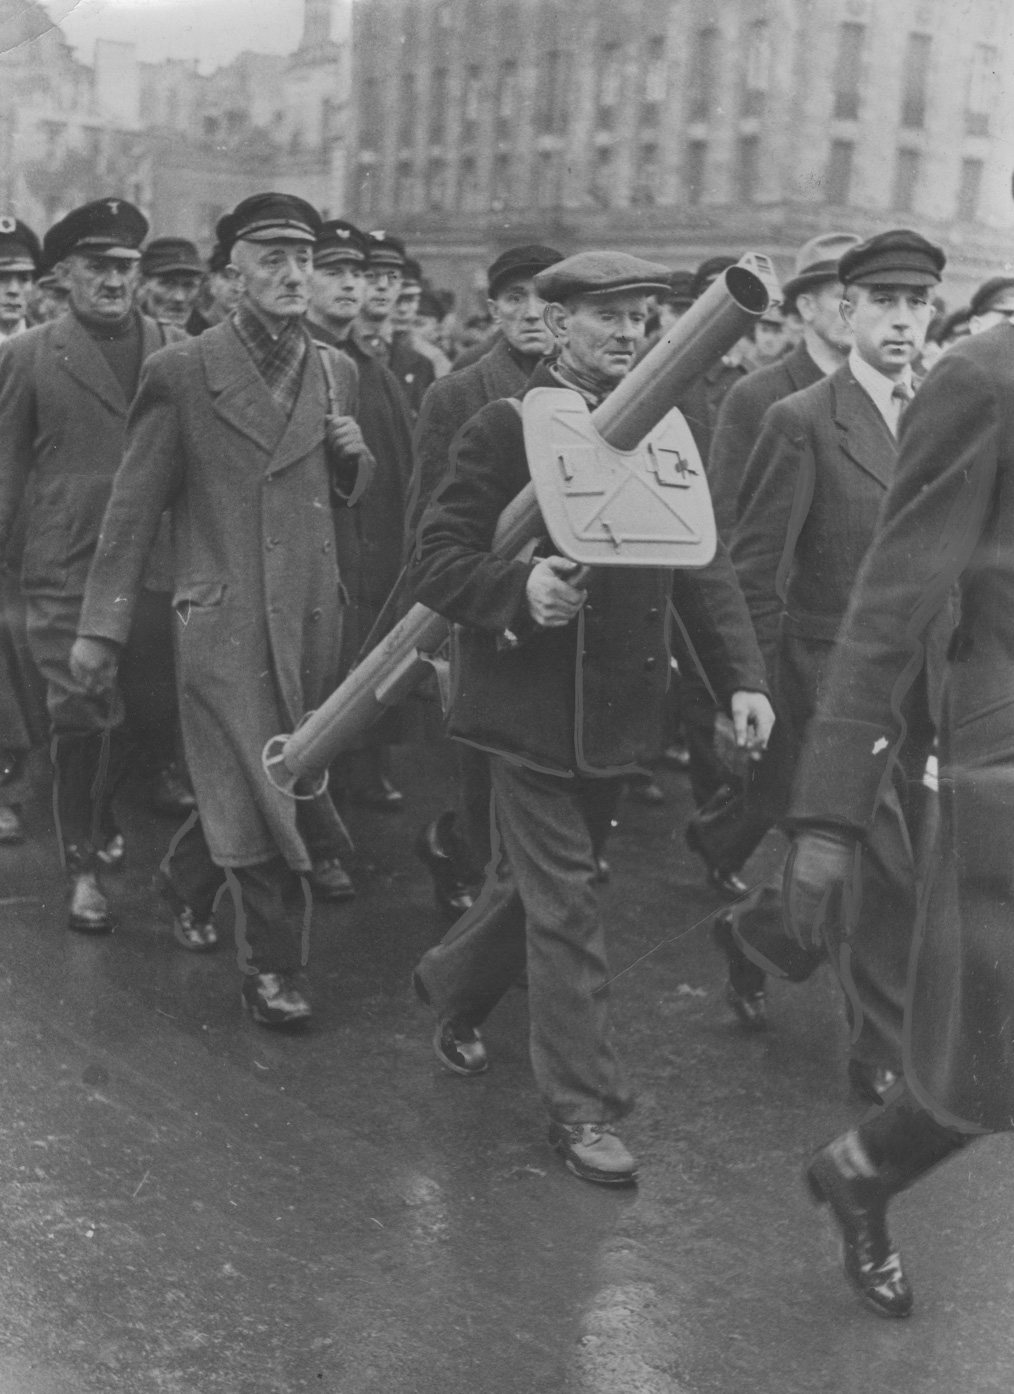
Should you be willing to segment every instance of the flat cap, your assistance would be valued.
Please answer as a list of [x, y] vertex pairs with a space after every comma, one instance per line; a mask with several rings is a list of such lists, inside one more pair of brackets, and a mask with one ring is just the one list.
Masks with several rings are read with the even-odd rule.
[[737, 257], [726, 254], [709, 257], [698, 266], [693, 274], [691, 286], [693, 297], [696, 300], [709, 288], [710, 284], [728, 268], [737, 264]]
[[261, 242], [270, 241], [315, 242], [321, 227], [321, 217], [312, 205], [296, 196], [275, 191], [252, 196], [240, 202], [232, 212], [223, 216], [216, 225], [216, 238], [230, 254], [236, 241], [243, 240]]
[[998, 298], [1003, 292], [1014, 289], [1014, 277], [997, 276], [988, 280], [979, 287], [972, 296], [967, 312], [971, 316], [978, 316], [992, 308], [992, 302]]
[[392, 235], [387, 234], [383, 229], [367, 232], [368, 249], [367, 254], [368, 267], [373, 267], [403, 270], [406, 259], [406, 247], [402, 240]]
[[178, 272], [183, 272], [195, 275], [202, 275], [204, 268], [195, 245], [187, 239], [170, 237], [152, 239], [143, 249], [141, 256], [141, 275], [152, 277]]
[[353, 263], [365, 268], [369, 247], [369, 241], [365, 232], [347, 220], [335, 219], [323, 223], [315, 245], [314, 258], [315, 265], [321, 266], [344, 263]]
[[11, 215], [0, 215], [0, 271], [9, 272], [30, 272], [35, 274], [40, 270], [42, 259], [42, 247], [35, 233], [25, 224]]
[[793, 300], [796, 295], [817, 285], [839, 281], [839, 261], [853, 247], [858, 246], [861, 240], [857, 234], [832, 232], [819, 235], [809, 240], [797, 251], [793, 276], [783, 284], [783, 292], [786, 302]]
[[487, 269], [488, 296], [494, 299], [509, 281], [517, 279], [527, 279], [563, 260], [563, 253], [553, 248], [539, 244], [526, 244], [506, 249]]
[[865, 284], [927, 286], [939, 283], [946, 261], [945, 251], [911, 229], [896, 229], [876, 235], [846, 251], [839, 261], [839, 277], [844, 285]]
[[558, 302], [577, 295], [630, 291], [664, 291], [668, 289], [670, 272], [668, 268], [619, 251], [604, 250], [582, 252], [569, 257], [538, 273], [534, 279], [536, 291], [547, 301]]
[[75, 252], [106, 254], [128, 259], [140, 259], [140, 247], [149, 230], [148, 220], [133, 204], [119, 198], [104, 198], [74, 209], [47, 231], [43, 244], [45, 261], [50, 267]]
[[669, 277], [668, 292], [661, 297], [664, 301], [674, 306], [689, 307], [693, 302], [695, 297], [693, 292], [694, 278], [694, 273], [684, 270], [678, 270], [670, 273]]

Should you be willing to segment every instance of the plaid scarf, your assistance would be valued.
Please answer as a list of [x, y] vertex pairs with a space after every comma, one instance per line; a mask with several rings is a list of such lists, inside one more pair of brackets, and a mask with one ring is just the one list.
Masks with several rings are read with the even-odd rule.
[[245, 301], [241, 301], [233, 316], [232, 322], [239, 338], [246, 348], [272, 396], [288, 420], [291, 416], [299, 395], [307, 345], [307, 336], [301, 319], [290, 319], [277, 337], [272, 336], [261, 320]]

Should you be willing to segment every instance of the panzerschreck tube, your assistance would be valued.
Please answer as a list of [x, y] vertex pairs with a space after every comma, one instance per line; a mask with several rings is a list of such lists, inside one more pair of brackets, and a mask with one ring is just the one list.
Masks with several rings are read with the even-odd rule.
[[[727, 351], [769, 304], [769, 281], [742, 264], [728, 268], [592, 414], [592, 420], [603, 439], [618, 450], [633, 450], [673, 406], [677, 397]], [[263, 762], [268, 777], [281, 788], [291, 790], [297, 780], [317, 780], [340, 752], [346, 749], [388, 709], [403, 700], [431, 670], [428, 659], [447, 639], [450, 622], [426, 607], [417, 603], [314, 713], [293, 734], [276, 736], [264, 747]], [[533, 485], [527, 485], [500, 516], [493, 547], [501, 555], [514, 555], [545, 532]]]

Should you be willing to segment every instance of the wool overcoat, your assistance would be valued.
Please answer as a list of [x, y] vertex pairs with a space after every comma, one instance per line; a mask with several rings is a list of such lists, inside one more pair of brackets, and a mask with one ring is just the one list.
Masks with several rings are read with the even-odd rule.
[[341, 607], [324, 428], [329, 399], [319, 354], [330, 354], [340, 415], [356, 413], [356, 369], [345, 355], [309, 344], [298, 398], [288, 423], [229, 321], [160, 353], [146, 365], [130, 421], [126, 454], [114, 486], [89, 580], [79, 633], [125, 642], [144, 558], [164, 507], [171, 509], [177, 673], [186, 754], [209, 847], [219, 865], [251, 865], [281, 854], [294, 870], [307, 871], [311, 862], [296, 826], [296, 803], [272, 788], [261, 767], [261, 753], [270, 736], [289, 731], [332, 689], [339, 669]]
[[[452, 474], [422, 531], [413, 569], [415, 596], [457, 624], [448, 733], [498, 753], [517, 756], [558, 775], [613, 775], [633, 768], [658, 750], [669, 674], [668, 601], [674, 574], [661, 569], [598, 568], [588, 584], [589, 600], [575, 621], [560, 629], [537, 629], [528, 618], [525, 592], [531, 563], [497, 558], [489, 551], [499, 514], [530, 480], [520, 415], [510, 401], [494, 401], [473, 418], [460, 437]], [[719, 680], [724, 698], [739, 688], [766, 691], [762, 662], [726, 549], [720, 544], [715, 561], [705, 569], [679, 572], [677, 593], [687, 598], [685, 621], [692, 630], [708, 624], [720, 634], [726, 660]], [[545, 366], [538, 367], [526, 388], [561, 384]], [[515, 646], [503, 645], [505, 630], [522, 640]]]
[[945, 672], [941, 733], [941, 829], [912, 953], [906, 1007], [906, 1078], [918, 1097], [945, 1123], [998, 1130], [1014, 1129], [1014, 550], [1014, 328], [1005, 324], [949, 348], [930, 373], [902, 421], [898, 463], [877, 533], [863, 566], [801, 762], [791, 811], [795, 821], [839, 825], [867, 837], [905, 737], [904, 698], [925, 666], [933, 623], [945, 614], [953, 584], [960, 586], [961, 616]]

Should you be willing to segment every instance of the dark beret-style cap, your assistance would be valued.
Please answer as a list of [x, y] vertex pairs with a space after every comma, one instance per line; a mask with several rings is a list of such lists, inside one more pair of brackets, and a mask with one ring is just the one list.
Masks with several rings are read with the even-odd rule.
[[968, 315], [973, 316], [982, 315], [992, 307], [991, 302], [997, 298], [1000, 294], [1008, 290], [1014, 289], [1014, 277], [1004, 276], [998, 276], [988, 280], [979, 287], [972, 296], [968, 309]]
[[494, 299], [509, 280], [528, 278], [563, 260], [563, 253], [553, 248], [538, 244], [528, 244], [506, 249], [487, 269], [488, 296]]
[[701, 263], [696, 269], [693, 275], [692, 285], [693, 299], [697, 299], [708, 289], [711, 283], [727, 269], [737, 264], [737, 258], [727, 254], [711, 256]]
[[816, 236], [804, 244], [797, 252], [793, 277], [784, 282], [782, 287], [785, 303], [791, 302], [801, 292], [818, 285], [839, 281], [839, 262], [846, 252], [859, 244], [861, 240], [857, 234], [831, 232]]
[[74, 209], [48, 230], [44, 239], [44, 254], [47, 264], [52, 266], [75, 252], [105, 254], [130, 259], [140, 259], [140, 246], [149, 231], [148, 219], [132, 204], [119, 198], [104, 198]]
[[670, 305], [687, 307], [693, 303], [695, 297], [693, 291], [694, 273], [683, 270], [670, 272], [668, 292], [662, 295], [661, 299]]
[[876, 235], [846, 251], [839, 261], [839, 277], [844, 285], [867, 284], [927, 286], [939, 283], [946, 261], [945, 251], [911, 229], [896, 229]]
[[628, 291], [668, 290], [670, 272], [668, 268], [619, 251], [604, 250], [583, 252], [569, 257], [538, 273], [534, 279], [536, 291], [547, 301], [559, 302], [578, 295]]
[[320, 266], [352, 262], [365, 267], [369, 248], [369, 240], [363, 231], [347, 220], [337, 219], [324, 222], [315, 245], [314, 264]]
[[368, 248], [367, 257], [368, 267], [386, 267], [393, 269], [402, 270], [406, 260], [406, 247], [402, 240], [379, 229], [368, 231], [367, 236]]
[[216, 225], [216, 237], [230, 254], [235, 243], [240, 240], [263, 242], [272, 241], [315, 242], [321, 227], [321, 218], [316, 209], [306, 201], [293, 195], [275, 192], [269, 192], [252, 196], [240, 202], [232, 212], [222, 217]]
[[196, 247], [191, 241], [182, 238], [165, 237], [153, 239], [143, 248], [141, 258], [141, 271], [144, 276], [152, 277], [178, 272], [201, 275], [204, 269]]
[[439, 320], [443, 320], [446, 312], [440, 298], [435, 292], [424, 289], [420, 294], [418, 306], [418, 314]]
[[9, 272], [31, 272], [35, 274], [40, 270], [42, 261], [42, 247], [35, 233], [25, 224], [11, 215], [0, 215], [0, 271]]

